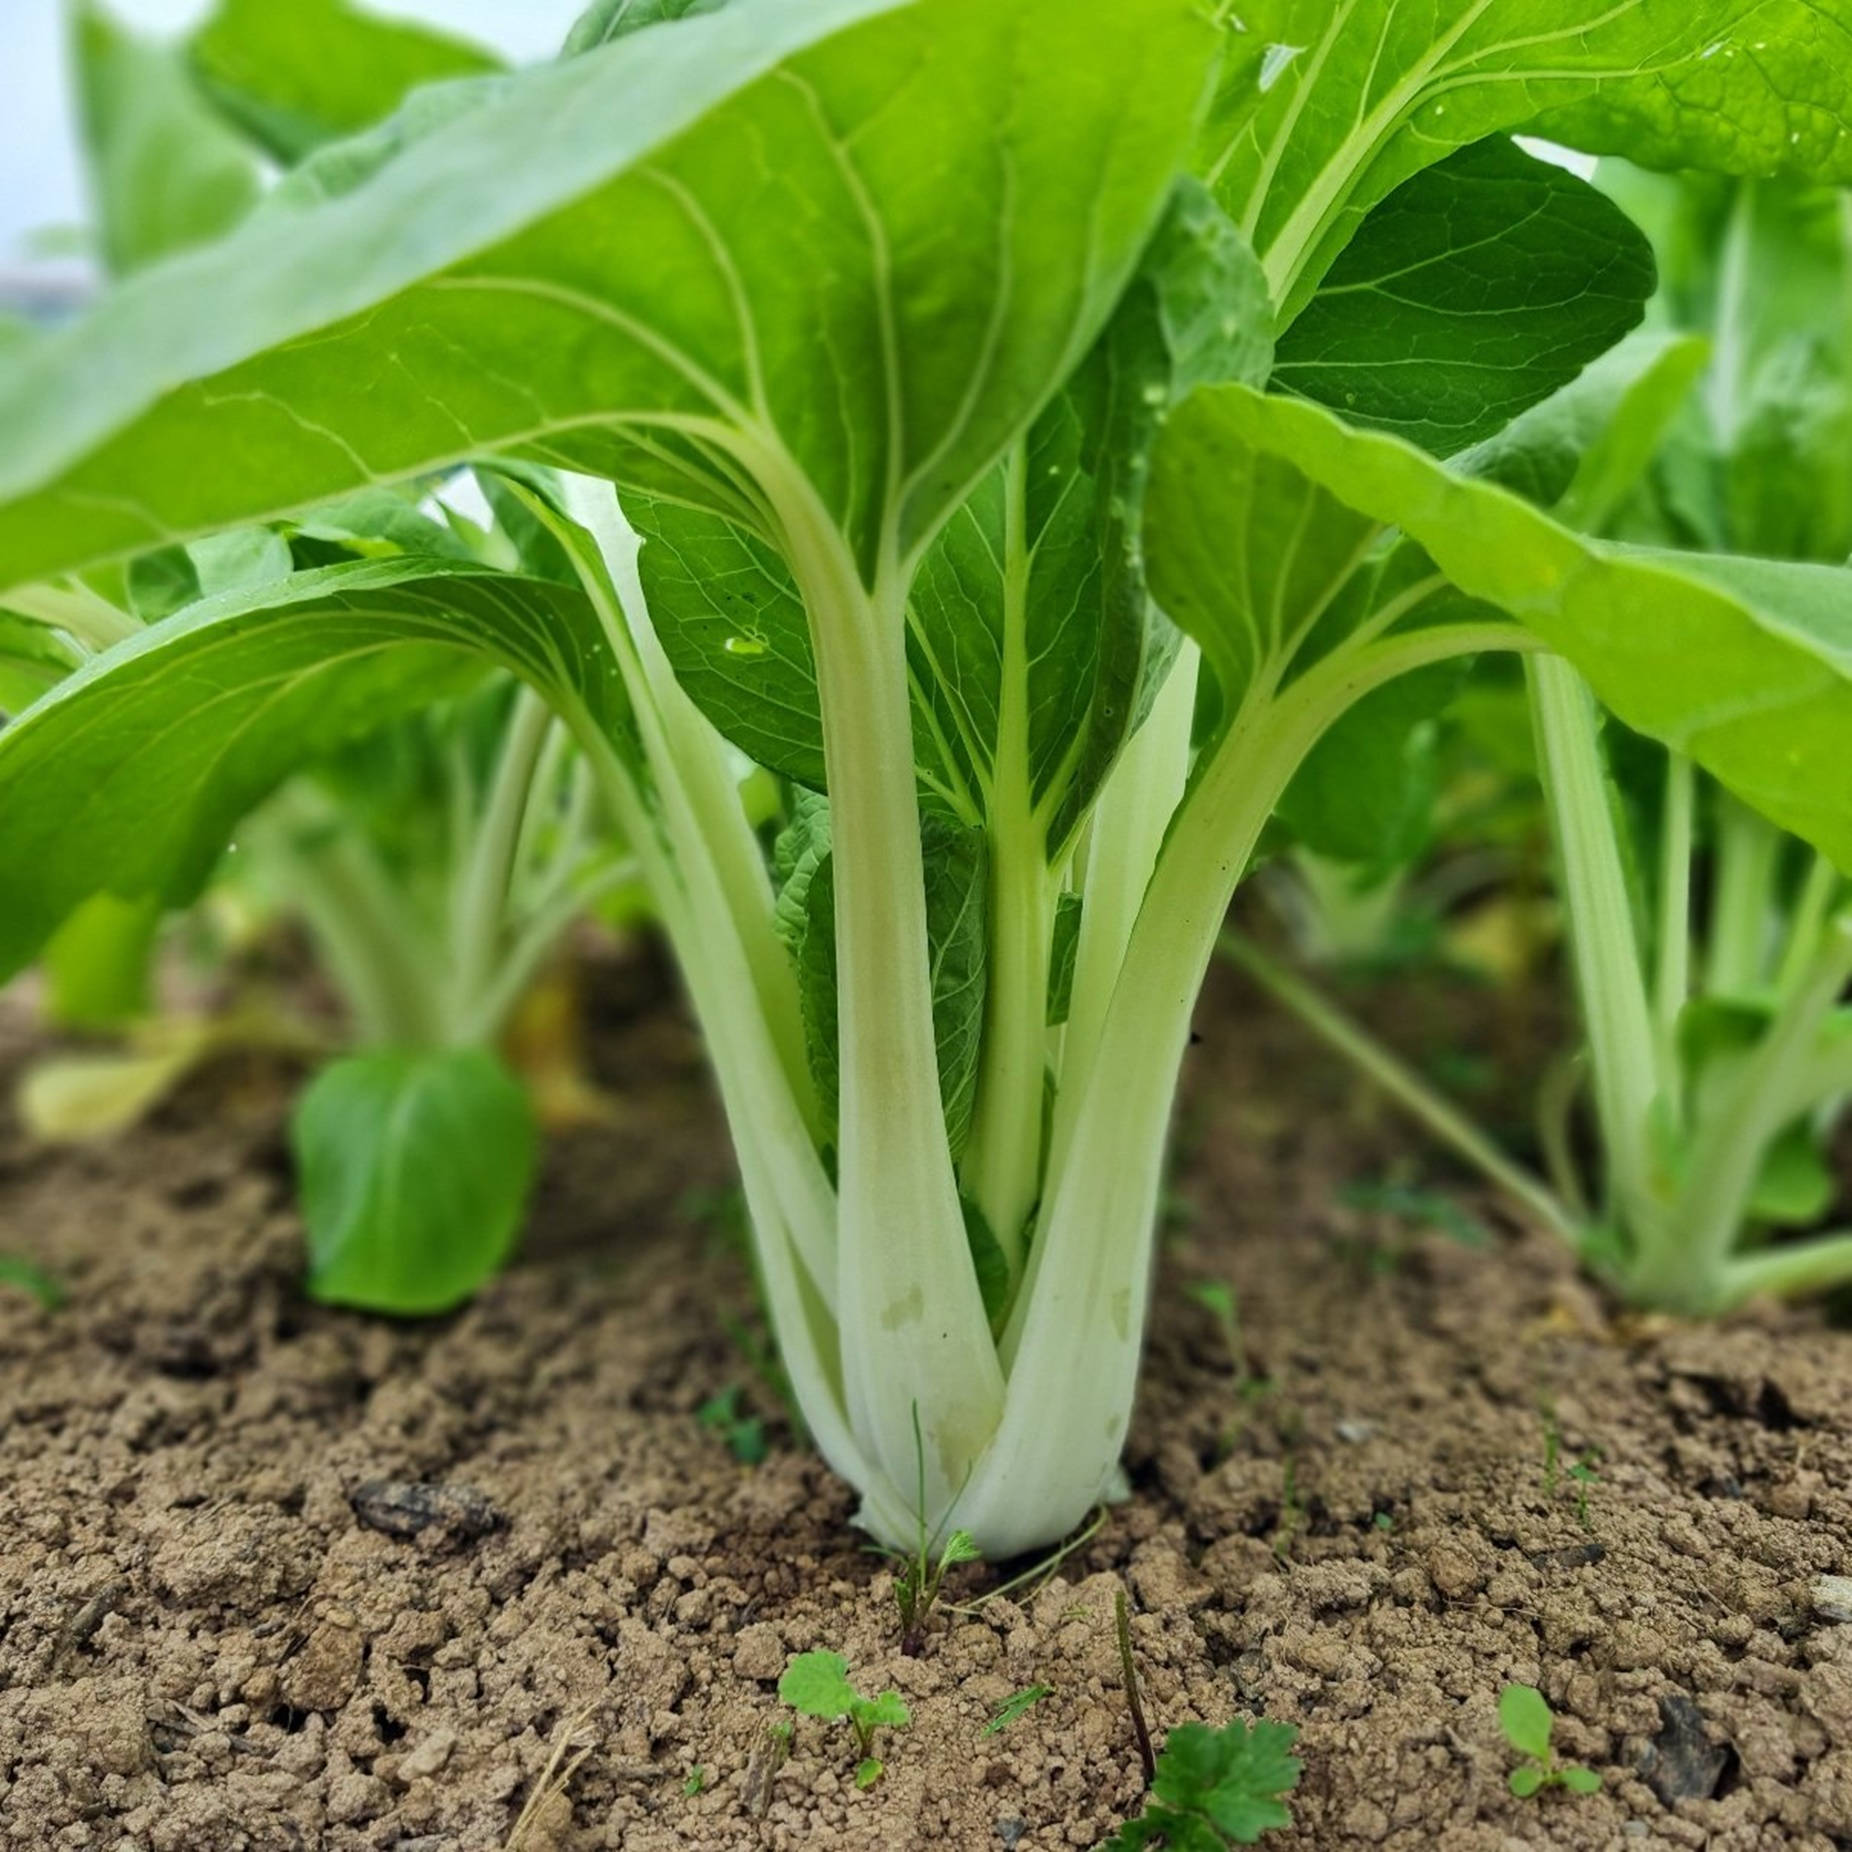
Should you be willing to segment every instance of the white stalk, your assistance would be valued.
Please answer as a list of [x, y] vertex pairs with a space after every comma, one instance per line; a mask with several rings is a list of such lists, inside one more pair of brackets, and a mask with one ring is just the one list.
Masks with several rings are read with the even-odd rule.
[[923, 1474], [930, 1508], [949, 1506], [995, 1427], [1003, 1383], [974, 1272], [944, 1123], [932, 1008], [923, 860], [918, 819], [904, 625], [905, 581], [896, 564], [883, 569], [873, 592], [864, 586], [836, 527], [795, 470], [774, 477], [790, 562], [808, 610], [816, 662], [831, 810], [839, 1012], [838, 1307], [847, 1406], [856, 1436], [876, 1467], [895, 1485], [916, 1485]]

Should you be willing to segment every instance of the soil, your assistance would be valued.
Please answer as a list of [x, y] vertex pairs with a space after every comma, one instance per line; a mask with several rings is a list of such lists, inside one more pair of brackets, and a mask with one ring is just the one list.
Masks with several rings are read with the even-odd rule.
[[[646, 958], [596, 972], [596, 1063], [623, 1103], [616, 1121], [556, 1141], [523, 1259], [464, 1313], [402, 1326], [306, 1304], [280, 1124], [291, 1075], [266, 1064], [224, 1063], [116, 1145], [51, 1153], [0, 1127], [0, 1251], [29, 1254], [69, 1288], [57, 1313], [0, 1288], [0, 1846], [455, 1852], [1094, 1847], [1137, 1801], [1142, 1780], [1118, 1676], [1111, 1607], [1123, 1586], [1154, 1726], [1261, 1713], [1298, 1724], [1305, 1771], [1280, 1851], [1852, 1847], [1852, 1612], [1818, 1578], [1852, 1573], [1852, 1339], [1817, 1312], [1758, 1312], [1712, 1330], [1618, 1318], [1545, 1238], [1513, 1229], [1235, 979], [1218, 972], [1202, 1009], [1139, 1414], [1127, 1450], [1134, 1495], [1053, 1570], [974, 1607], [1021, 1565], [960, 1570], [917, 1658], [900, 1652], [888, 1568], [850, 1530], [851, 1496], [798, 1442], [752, 1365], [757, 1320], [730, 1224], [727, 1153], [692, 1032]], [[802, 1720], [779, 1762], [775, 1684], [789, 1654], [820, 1645], [842, 1650], [865, 1689], [903, 1692], [914, 1722], [881, 1738], [884, 1776], [863, 1793], [846, 1731]], [[1557, 1713], [1558, 1753], [1602, 1772], [1599, 1794], [1512, 1797], [1495, 1700], [1507, 1680], [1539, 1684]], [[1391, 991], [1381, 1007], [1404, 1024], [1469, 1019], [1506, 1094], [1519, 1098], [1536, 1032], [1475, 1000]], [[1487, 1232], [1479, 1245], [1397, 1211], [1381, 1183], [1443, 1183]], [[696, 1410], [729, 1382], [767, 1425], [769, 1457], [744, 1466]], [[1228, 1280], [1240, 1304], [1239, 1357], [1188, 1286]], [[37, 1046], [18, 998], [0, 1014], [0, 1069], [11, 1076]], [[1004, 1730], [982, 1734], [1001, 1701], [1032, 1683], [1052, 1692]]]

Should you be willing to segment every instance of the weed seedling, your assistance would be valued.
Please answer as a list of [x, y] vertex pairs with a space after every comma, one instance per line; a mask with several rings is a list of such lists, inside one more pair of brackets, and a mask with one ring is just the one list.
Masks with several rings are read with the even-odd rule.
[[1005, 1700], [979, 1734], [986, 1737], [999, 1733], [1021, 1718], [1031, 1707], [1053, 1693], [1053, 1687], [1039, 1683], [1017, 1691]]
[[1509, 1744], [1525, 1758], [1509, 1775], [1508, 1784], [1512, 1793], [1521, 1798], [1532, 1797], [1547, 1787], [1560, 1786], [1578, 1794], [1592, 1794], [1602, 1786], [1598, 1772], [1576, 1764], [1559, 1764], [1550, 1750], [1555, 1719], [1545, 1699], [1536, 1688], [1513, 1684], [1502, 1688], [1498, 1708], [1500, 1726]]
[[1540, 1410], [1544, 1434], [1544, 1449], [1541, 1488], [1545, 1500], [1553, 1498], [1559, 1484], [1561, 1467], [1562, 1438], [1553, 1403], [1546, 1399], [1541, 1405]]
[[1122, 1827], [1102, 1852], [1134, 1852], [1160, 1844], [1177, 1852], [1221, 1852], [1229, 1845], [1251, 1845], [1270, 1829], [1291, 1827], [1293, 1816], [1283, 1797], [1295, 1788], [1303, 1765], [1291, 1752], [1297, 1733], [1293, 1726], [1263, 1719], [1251, 1724], [1237, 1718], [1219, 1730], [1199, 1723], [1183, 1724], [1169, 1733], [1143, 1814]]
[[968, 1531], [954, 1528], [941, 1544], [937, 1532], [929, 1534], [926, 1525], [926, 1480], [923, 1439], [915, 1409], [914, 1434], [919, 1479], [915, 1542], [910, 1552], [882, 1551], [897, 1560], [894, 1593], [901, 1624], [901, 1649], [909, 1657], [917, 1657], [922, 1649], [927, 1622], [941, 1594], [947, 1573], [956, 1565], [980, 1560], [981, 1553]]
[[863, 1697], [848, 1680], [846, 1660], [839, 1654], [819, 1649], [799, 1655], [790, 1662], [778, 1685], [780, 1699], [802, 1714], [829, 1721], [847, 1718], [854, 1732], [858, 1757], [855, 1779], [857, 1787], [868, 1790], [880, 1779], [885, 1764], [871, 1753], [877, 1728], [900, 1728], [910, 1724], [910, 1712], [898, 1692], [890, 1689], [871, 1699]]
[[1589, 1488], [1598, 1480], [1597, 1455], [1591, 1452], [1582, 1456], [1567, 1469], [1567, 1475], [1576, 1485], [1576, 1515], [1578, 1523], [1584, 1530], [1592, 1530], [1589, 1508]]
[[684, 1781], [682, 1788], [683, 1796], [691, 1798], [697, 1796], [705, 1790], [706, 1780], [705, 1769], [700, 1765], [694, 1765]]
[[1213, 1316], [1220, 1328], [1231, 1371], [1239, 1382], [1246, 1374], [1236, 1298], [1233, 1288], [1224, 1280], [1204, 1280], [1189, 1284], [1185, 1289], [1187, 1296]]
[[1294, 1540], [1303, 1525], [1304, 1507], [1298, 1486], [1295, 1456], [1289, 1451], [1284, 1457], [1281, 1502], [1279, 1522], [1271, 1546], [1275, 1556], [1283, 1565], [1287, 1560]]
[[728, 1384], [702, 1404], [695, 1415], [699, 1423], [722, 1439], [735, 1459], [744, 1465], [755, 1466], [763, 1462], [768, 1450], [763, 1421], [756, 1416], [743, 1413], [740, 1407], [741, 1390], [738, 1384]]

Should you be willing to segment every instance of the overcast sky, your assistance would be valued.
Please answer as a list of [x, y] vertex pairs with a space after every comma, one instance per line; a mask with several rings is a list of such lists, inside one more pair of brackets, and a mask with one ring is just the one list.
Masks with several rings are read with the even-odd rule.
[[[39, 227], [74, 224], [86, 216], [68, 102], [62, 0], [0, 0], [0, 259], [17, 254], [21, 238]], [[584, 0], [371, 0], [375, 11], [423, 18], [494, 47], [517, 61], [545, 57], [556, 51]], [[113, 10], [125, 20], [150, 30], [179, 32], [209, 10], [210, 0], [114, 0]]]

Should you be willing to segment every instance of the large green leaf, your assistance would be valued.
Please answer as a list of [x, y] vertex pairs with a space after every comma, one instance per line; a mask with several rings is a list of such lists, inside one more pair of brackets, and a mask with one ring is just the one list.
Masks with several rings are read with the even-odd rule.
[[[1218, 378], [1264, 379], [1271, 356], [1270, 311], [1252, 254], [1198, 184], [1183, 185], [1123, 301], [1073, 379], [1034, 422], [1018, 450], [984, 476], [928, 550], [912, 588], [908, 611], [916, 761], [922, 788], [972, 823], [982, 819], [996, 778], [1020, 777], [1056, 848], [1069, 834], [1170, 661], [1175, 632], [1152, 612], [1143, 581], [1140, 517], [1148, 453], [1167, 407], [1195, 384]], [[646, 541], [639, 565], [653, 620], [681, 682], [720, 730], [759, 762], [818, 791], [824, 783], [821, 715], [806, 611], [788, 570], [770, 546], [720, 517], [641, 497], [629, 499], [631, 518]], [[1004, 711], [1013, 694], [1020, 717], [1019, 765], [998, 768]]]
[[255, 160], [197, 93], [176, 50], [127, 32], [96, 0], [79, 0], [71, 19], [78, 105], [102, 254], [108, 270], [119, 275], [222, 234], [244, 217], [260, 196]]
[[822, 506], [870, 576], [883, 550], [918, 547], [1086, 349], [1118, 295], [1188, 148], [1214, 40], [1191, 0], [1012, 0], [762, 0], [634, 34], [577, 58], [517, 74], [336, 197], [265, 211], [218, 245], [119, 292], [72, 332], [37, 343], [0, 388], [0, 584], [37, 579], [85, 561], [267, 514], [471, 454], [504, 449], [657, 488], [754, 522], [771, 494]]
[[1584, 181], [1495, 137], [1460, 152], [1406, 182], [1369, 214], [1301, 314], [1280, 338], [1274, 386], [1334, 407], [1354, 423], [1391, 431], [1444, 456], [1482, 440], [1561, 387], [1638, 323], [1655, 282], [1652, 249], [1620, 210]]
[[[987, 986], [985, 914], [987, 847], [983, 831], [964, 825], [935, 806], [921, 812], [935, 1045], [949, 1144], [956, 1157], [968, 1136], [974, 1109]], [[827, 1125], [835, 1126], [839, 1104], [840, 1064], [834, 885], [827, 802], [808, 796], [800, 800], [790, 828], [780, 837], [778, 859], [781, 884], [777, 908], [778, 928], [796, 963], [808, 1056]]]
[[1230, 49], [1200, 161], [1260, 253], [1287, 318], [1297, 313], [1365, 214], [1413, 173], [1487, 135], [1529, 127], [1599, 151], [1633, 148], [1660, 165], [1852, 179], [1852, 135], [1847, 132], [1852, 0], [1441, 0], [1418, 6], [1392, 0], [1246, 0], [1227, 14]]
[[292, 164], [325, 143], [380, 122], [418, 85], [500, 69], [500, 61], [487, 51], [415, 22], [383, 18], [340, 0], [222, 0], [193, 37], [188, 47], [193, 71], [220, 108], [285, 164]]
[[[1265, 505], [1315, 509], [1331, 543], [1398, 528], [1466, 595], [1507, 612], [1576, 664], [1605, 704], [1629, 725], [1690, 755], [1762, 812], [1852, 867], [1852, 574], [1845, 569], [1684, 555], [1602, 543], [1572, 531], [1500, 487], [1459, 476], [1397, 439], [1351, 430], [1320, 408], [1231, 386], [1199, 392], [1168, 425], [1154, 468], [1151, 549], [1158, 592], [1174, 615], [1238, 662], [1254, 620], [1242, 618], [1244, 575], [1273, 540], [1258, 502], [1244, 528], [1231, 518], [1229, 482], [1249, 479], [1270, 486]], [[1325, 558], [1323, 546], [1303, 549], [1311, 562]]]
[[492, 1054], [478, 1049], [373, 1052], [336, 1061], [319, 1074], [296, 1106], [291, 1125], [309, 1253], [308, 1291], [320, 1300], [404, 1316], [449, 1310], [480, 1288], [502, 1266], [519, 1232], [536, 1163], [538, 1135], [523, 1088]]
[[127, 898], [155, 892], [176, 903], [196, 893], [239, 820], [291, 771], [465, 684], [488, 662], [523, 676], [565, 708], [616, 734], [624, 727], [621, 687], [588, 602], [574, 588], [439, 561], [400, 559], [332, 567], [197, 604], [118, 646], [69, 676], [0, 735], [0, 974], [16, 970], [78, 902], [103, 889]]

